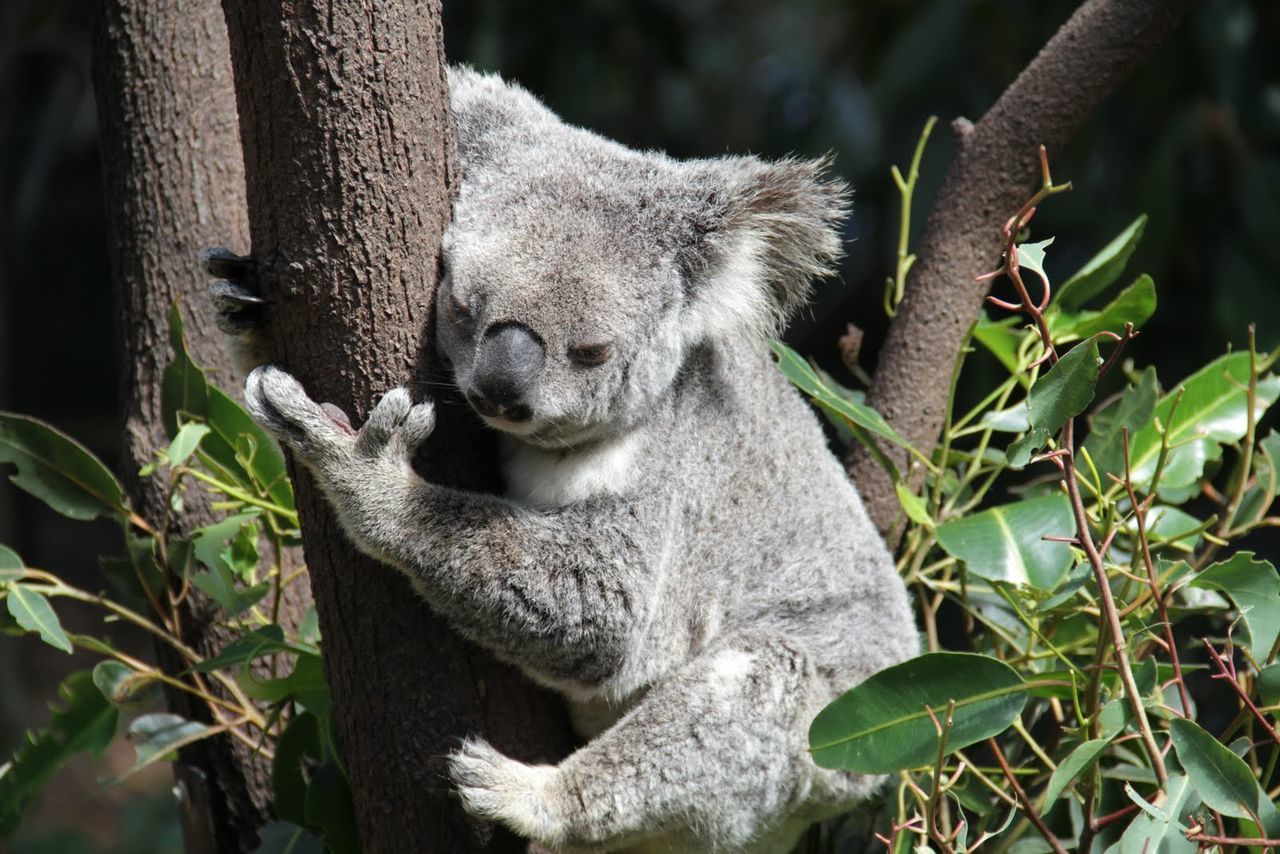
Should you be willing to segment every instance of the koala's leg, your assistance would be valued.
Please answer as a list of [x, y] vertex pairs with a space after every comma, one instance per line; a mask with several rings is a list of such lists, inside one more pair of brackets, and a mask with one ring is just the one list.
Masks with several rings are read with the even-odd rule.
[[787, 852], [807, 823], [837, 812], [873, 790], [876, 781], [818, 768], [806, 753], [809, 721], [830, 694], [801, 648], [783, 641], [743, 638], [716, 646], [667, 682], [655, 686], [641, 702], [614, 725], [557, 766], [529, 766], [504, 757], [482, 742], [470, 742], [452, 758], [452, 773], [465, 804], [474, 813], [504, 822], [514, 830], [560, 851], [598, 851], [653, 850]]

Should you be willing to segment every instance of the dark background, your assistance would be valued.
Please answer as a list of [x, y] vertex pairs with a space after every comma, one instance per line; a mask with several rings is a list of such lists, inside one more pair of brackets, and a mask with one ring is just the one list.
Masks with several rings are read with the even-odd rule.
[[[445, 34], [449, 56], [520, 81], [567, 119], [633, 146], [693, 157], [728, 153], [835, 155], [835, 170], [857, 188], [842, 276], [820, 286], [811, 312], [792, 325], [791, 343], [835, 366], [835, 339], [850, 319], [866, 329], [871, 349], [884, 334], [879, 303], [896, 248], [898, 204], [887, 169], [907, 162], [927, 115], [941, 117], [924, 161], [914, 239], [952, 152], [947, 123], [957, 115], [978, 118], [1077, 5], [1057, 0], [877, 0], [580, 0], [445, 0]], [[1139, 364], [1156, 363], [1166, 387], [1244, 337], [1246, 324], [1256, 322], [1260, 347], [1280, 344], [1280, 5], [1274, 0], [1207, 0], [1104, 107], [1054, 167], [1055, 178], [1073, 180], [1076, 190], [1047, 204], [1035, 222], [1036, 240], [1053, 233], [1048, 269], [1059, 282], [1140, 212], [1151, 215], [1144, 239], [1128, 270], [1153, 274], [1162, 305], [1130, 352]], [[45, 418], [84, 442], [111, 464], [118, 454], [112, 309], [89, 59], [88, 6], [71, 0], [0, 0], [0, 408]], [[170, 851], [179, 845], [164, 769], [122, 787], [102, 790], [95, 781], [128, 766], [131, 752], [123, 745], [102, 765], [80, 764], [51, 792], [14, 851]], [[93, 588], [97, 556], [119, 550], [115, 528], [67, 522], [4, 485], [0, 489], [0, 538], [34, 565], [57, 570]], [[0, 639], [0, 753], [7, 754], [26, 727], [42, 724], [54, 684], [76, 661], [30, 640]], [[89, 615], [69, 614], [68, 622], [92, 626]]]

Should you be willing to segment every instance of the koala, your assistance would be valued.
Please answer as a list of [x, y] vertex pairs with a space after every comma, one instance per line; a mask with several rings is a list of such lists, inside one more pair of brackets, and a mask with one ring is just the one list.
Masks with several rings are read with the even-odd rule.
[[[634, 150], [565, 123], [523, 88], [465, 68], [448, 74], [463, 177], [443, 248], [446, 269], [437, 294], [436, 339], [456, 385], [480, 419], [502, 435], [505, 495], [475, 494], [425, 482], [410, 462], [434, 426], [433, 406], [400, 389], [389, 391], [357, 432], [278, 367], [258, 366], [247, 378], [250, 412], [313, 472], [356, 546], [403, 573], [436, 612], [471, 639], [563, 695], [584, 745], [557, 765], [521, 764], [473, 737], [451, 756], [451, 774], [465, 807], [555, 851], [788, 852], [808, 824], [841, 812], [874, 792], [880, 779], [819, 768], [807, 752], [807, 730], [816, 713], [847, 688], [918, 651], [917, 635], [903, 582], [811, 409], [773, 364], [766, 342], [806, 300], [812, 278], [833, 272], [849, 196], [843, 183], [825, 176], [826, 162], [731, 156], [686, 161]], [[206, 259], [224, 328], [245, 337], [264, 321], [265, 305], [251, 289], [251, 261], [215, 249]]]

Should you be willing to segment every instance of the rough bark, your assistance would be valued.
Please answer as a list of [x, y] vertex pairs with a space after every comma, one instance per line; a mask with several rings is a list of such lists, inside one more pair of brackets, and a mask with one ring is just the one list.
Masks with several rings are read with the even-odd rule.
[[[298, 376], [315, 398], [336, 402], [359, 424], [381, 392], [408, 383], [419, 398], [428, 390], [432, 366], [431, 317], [441, 234], [449, 219], [456, 182], [452, 122], [446, 88], [439, 1], [395, 5], [374, 0], [301, 1], [284, 6], [270, 0], [225, 0], [246, 164], [252, 246], [264, 295], [273, 301], [269, 342], [274, 360]], [[441, 759], [464, 734], [480, 731], [511, 755], [548, 760], [567, 747], [563, 714], [557, 701], [457, 637], [412, 594], [405, 580], [352, 550], [308, 475], [294, 467], [293, 473], [327, 668], [364, 851], [519, 850], [514, 838], [466, 819], [448, 789]], [[428, 477], [473, 488], [493, 486], [492, 447], [465, 416], [441, 402], [439, 425], [424, 455]]]
[[[1037, 147], [1044, 143], [1051, 158], [1063, 149], [1108, 95], [1160, 43], [1193, 6], [1196, 0], [1088, 0], [1075, 12], [976, 125], [956, 119], [957, 153], [943, 182], [921, 239], [905, 296], [882, 347], [868, 400], [905, 438], [926, 452], [934, 446], [943, 424], [952, 368], [966, 332], [979, 315], [988, 284], [974, 277], [996, 267], [1002, 247], [1000, 227], [1029, 196], [1038, 176]], [[900, 509], [890, 480], [872, 457], [856, 448], [846, 462], [878, 527], [887, 534]]]
[[[117, 329], [120, 398], [124, 415], [120, 472], [133, 506], [151, 521], [161, 519], [164, 497], [159, 479], [141, 479], [136, 472], [168, 441], [161, 420], [161, 377], [171, 355], [166, 317], [175, 300], [182, 310], [191, 354], [224, 389], [238, 385], [215, 324], [197, 260], [199, 249], [227, 242], [246, 244], [247, 228], [243, 173], [225, 26], [217, 0], [197, 0], [177, 6], [158, 0], [102, 0], [92, 4], [94, 37], [93, 77], [96, 90]], [[238, 742], [224, 736], [186, 748], [174, 769], [182, 794], [180, 809], [187, 852], [206, 854], [251, 850], [269, 811], [271, 789], [267, 764]], [[219, 652], [234, 635], [214, 623], [214, 609], [206, 598], [193, 591], [182, 614], [184, 640], [205, 655]], [[180, 534], [213, 520], [195, 493], [174, 525]], [[208, 720], [207, 708], [178, 691], [168, 697], [171, 709], [187, 717]], [[156, 654], [164, 668], [174, 673], [186, 666], [161, 645]]]

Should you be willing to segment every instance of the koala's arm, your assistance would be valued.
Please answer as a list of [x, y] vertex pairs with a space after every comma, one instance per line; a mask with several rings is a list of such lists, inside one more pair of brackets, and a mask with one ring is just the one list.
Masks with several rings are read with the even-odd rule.
[[245, 394], [254, 415], [288, 445], [319, 479], [349, 536], [365, 552], [405, 572], [436, 609], [464, 633], [506, 659], [554, 677], [595, 685], [619, 670], [630, 640], [652, 607], [657, 566], [651, 555], [661, 554], [661, 520], [622, 503], [596, 502], [546, 514], [532, 511], [498, 497], [452, 489], [424, 481], [409, 464], [415, 447], [430, 433], [434, 416], [429, 404], [412, 407], [403, 389], [387, 394], [358, 434], [351, 434], [309, 398], [292, 376], [273, 368], [259, 368], [250, 375]]

